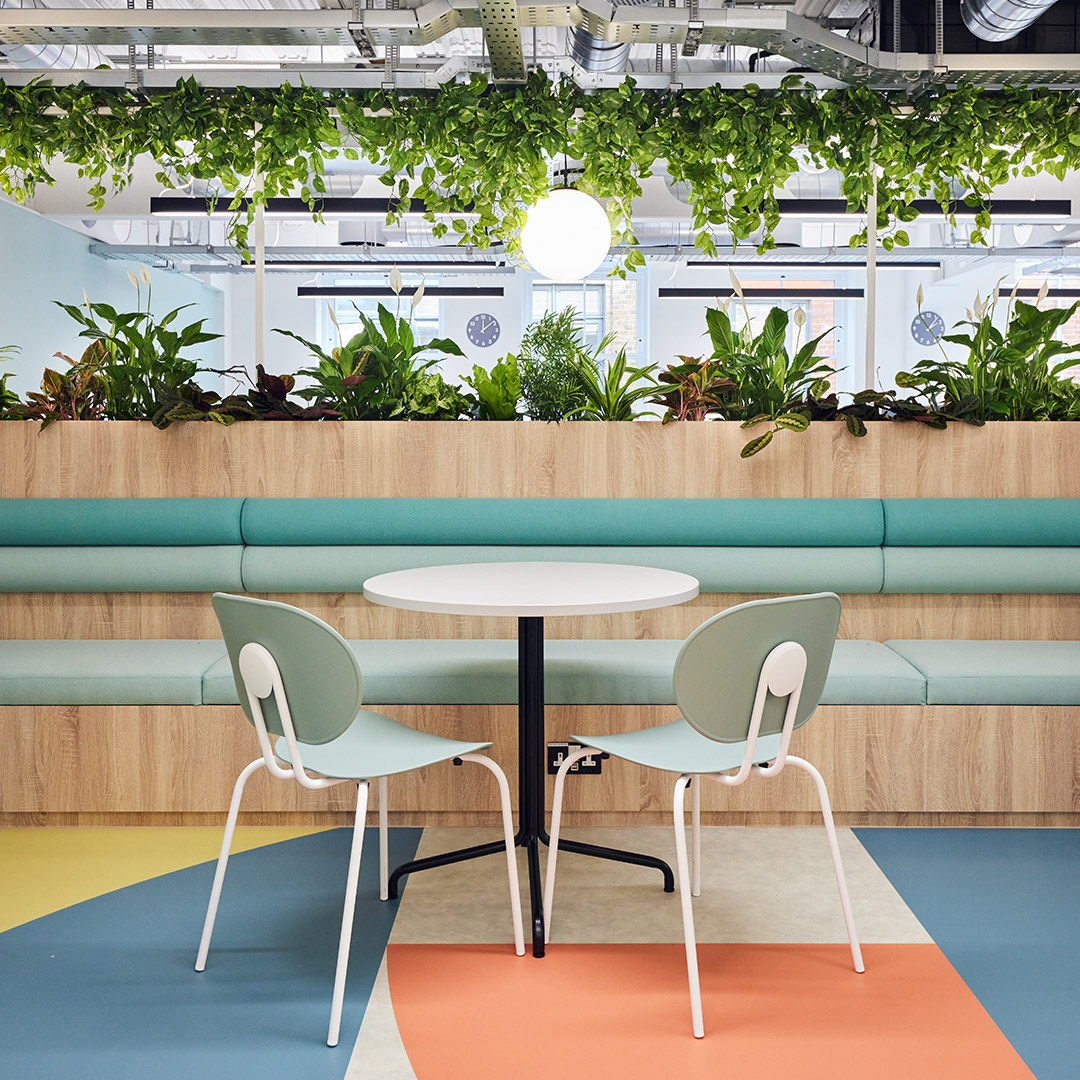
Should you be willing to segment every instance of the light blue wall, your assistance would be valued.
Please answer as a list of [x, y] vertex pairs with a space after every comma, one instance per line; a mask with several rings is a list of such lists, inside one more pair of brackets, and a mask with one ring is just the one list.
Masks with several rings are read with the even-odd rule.
[[[71, 304], [82, 304], [84, 288], [93, 302], [106, 302], [121, 310], [135, 310], [137, 293], [127, 277], [128, 268], [138, 272], [137, 264], [103, 259], [89, 252], [89, 238], [30, 211], [6, 202], [0, 202], [0, 345], [17, 344], [21, 352], [12, 360], [0, 360], [0, 371], [14, 374], [7, 387], [25, 397], [26, 391], [38, 389], [45, 366], [66, 370], [65, 362], [52, 356], [58, 351], [77, 358], [89, 342], [78, 337], [79, 327], [65, 312], [51, 303], [52, 299]], [[176, 318], [180, 326], [206, 316], [205, 330], [221, 333], [223, 318], [220, 293], [189, 277], [160, 270], [151, 270], [152, 311], [159, 316], [187, 302], [195, 305]], [[220, 368], [223, 354], [219, 340], [193, 352], [209, 366]]]

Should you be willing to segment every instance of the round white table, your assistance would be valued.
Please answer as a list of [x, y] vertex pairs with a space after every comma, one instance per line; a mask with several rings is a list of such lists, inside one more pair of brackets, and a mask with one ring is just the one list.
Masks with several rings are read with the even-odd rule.
[[[545, 826], [545, 770], [543, 619], [547, 616], [597, 614], [642, 610], [678, 604], [698, 596], [699, 582], [690, 575], [659, 568], [597, 563], [553, 562], [503, 562], [424, 567], [378, 575], [365, 581], [362, 589], [368, 601], [402, 609], [438, 613], [516, 617], [518, 621], [519, 823], [516, 843], [527, 848], [531, 897], [533, 956], [544, 956], [544, 934], [538, 846], [549, 841]], [[674, 891], [674, 878], [667, 863], [649, 856], [565, 840], [559, 844], [562, 850], [653, 867], [663, 872], [665, 891]], [[494, 842], [403, 864], [390, 875], [390, 897], [396, 898], [400, 878], [408, 873], [501, 851], [502, 843]]]

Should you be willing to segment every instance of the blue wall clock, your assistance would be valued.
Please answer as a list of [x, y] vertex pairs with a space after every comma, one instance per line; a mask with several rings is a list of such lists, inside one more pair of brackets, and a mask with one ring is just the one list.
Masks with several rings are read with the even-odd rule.
[[473, 345], [480, 347], [489, 347], [497, 341], [500, 335], [500, 324], [494, 316], [484, 313], [478, 313], [468, 320], [466, 331], [468, 339]]
[[943, 318], [934, 311], [921, 311], [912, 321], [910, 331], [914, 340], [921, 345], [934, 345], [943, 335], [945, 331], [945, 324]]

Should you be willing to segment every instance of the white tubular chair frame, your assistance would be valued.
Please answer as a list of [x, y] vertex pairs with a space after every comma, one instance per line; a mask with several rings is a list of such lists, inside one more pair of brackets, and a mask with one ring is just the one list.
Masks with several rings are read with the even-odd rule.
[[[371, 778], [360, 780], [311, 776], [306, 772], [278, 666], [270, 652], [263, 645], [250, 641], [240, 651], [239, 663], [262, 756], [244, 768], [235, 783], [194, 970], [204, 971], [244, 789], [249, 778], [262, 767], [279, 779], [294, 780], [309, 790], [319, 790], [345, 783], [357, 783], [357, 799], [327, 1042], [328, 1047], [338, 1043], [369, 792]], [[483, 754], [462, 754], [455, 760], [475, 762], [489, 769], [499, 785], [507, 859], [516, 954], [522, 956], [525, 952], [509, 785], [501, 766]], [[388, 777], [379, 777], [380, 900], [388, 900]], [[272, 695], [276, 699], [282, 730], [293, 764], [285, 764], [273, 751], [261, 703]]]
[[[693, 1033], [696, 1038], [704, 1037], [704, 1031], [692, 904], [692, 897], [701, 895], [700, 800], [701, 781], [706, 778], [732, 788], [745, 782], [751, 774], [769, 777], [778, 776], [788, 763], [810, 774], [817, 790], [855, 970], [860, 973], [865, 970], [852, 913], [827, 787], [818, 770], [811, 763], [788, 753], [808, 661], [801, 645], [788, 641], [775, 646], [766, 657], [759, 676], [742, 763], [734, 774], [680, 774], [674, 785], [673, 818], [689, 986]], [[544, 896], [545, 936], [549, 936], [565, 780], [572, 766], [583, 757], [600, 753], [597, 748], [584, 746], [566, 756], [556, 775]], [[768, 694], [788, 698], [778, 751], [771, 765], [758, 764], [756, 747]], [[691, 848], [688, 854], [685, 818], [685, 788], [692, 789]]]

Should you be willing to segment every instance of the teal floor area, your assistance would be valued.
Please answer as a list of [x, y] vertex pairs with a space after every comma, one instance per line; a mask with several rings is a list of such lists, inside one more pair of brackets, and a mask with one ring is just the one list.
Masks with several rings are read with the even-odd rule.
[[[337, 829], [239, 853], [231, 858], [206, 971], [195, 973], [194, 960], [214, 871], [213, 862], [172, 873], [70, 907], [0, 934], [0, 1077], [18, 1080], [335, 1080], [343, 1078], [399, 903], [378, 900], [378, 856], [362, 860], [353, 940], [339, 1047], [324, 1045], [352, 830]], [[390, 841], [391, 865], [413, 858], [421, 830], [393, 829]], [[365, 835], [365, 853], [377, 853], [377, 829]]]
[[1076, 1080], [1080, 1075], [1080, 922], [1080, 831], [1068, 829], [858, 829], [854, 832], [1038, 1080]]

